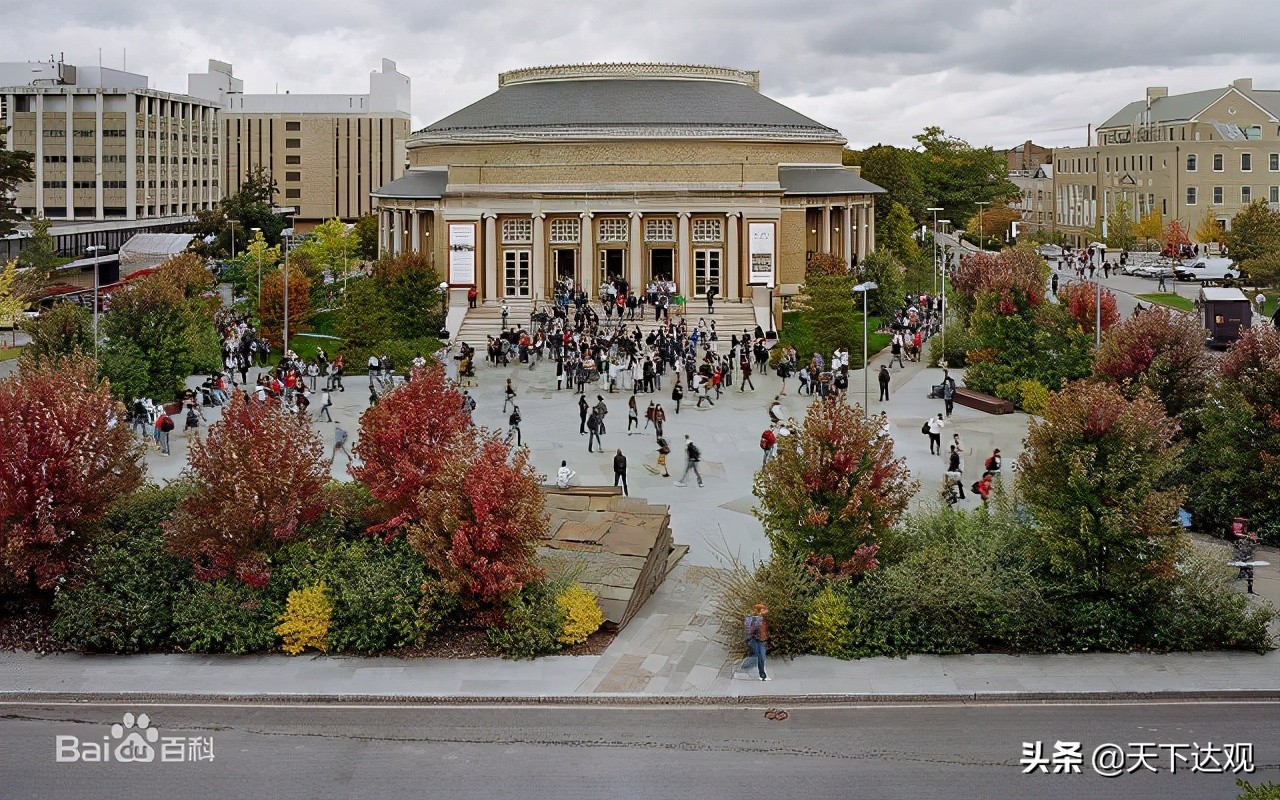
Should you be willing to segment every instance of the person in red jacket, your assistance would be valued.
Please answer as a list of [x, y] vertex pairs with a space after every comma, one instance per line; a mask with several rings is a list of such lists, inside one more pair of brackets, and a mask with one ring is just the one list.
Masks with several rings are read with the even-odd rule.
[[763, 457], [762, 466], [768, 463], [775, 453], [777, 438], [772, 426], [763, 431], [760, 441], [760, 446], [763, 451]]

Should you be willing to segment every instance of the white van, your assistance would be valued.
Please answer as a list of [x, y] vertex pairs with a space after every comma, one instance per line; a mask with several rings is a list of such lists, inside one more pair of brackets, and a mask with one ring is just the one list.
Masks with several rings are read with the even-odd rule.
[[1202, 257], [1175, 267], [1174, 272], [1175, 278], [1180, 281], [1206, 281], [1227, 280], [1239, 277], [1240, 272], [1231, 259], [1223, 257]]

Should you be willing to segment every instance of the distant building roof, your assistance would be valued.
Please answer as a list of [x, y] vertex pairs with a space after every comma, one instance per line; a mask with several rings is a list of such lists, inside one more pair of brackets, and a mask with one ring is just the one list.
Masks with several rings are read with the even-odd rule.
[[799, 165], [795, 166], [781, 165], [779, 169], [779, 182], [785, 194], [795, 195], [846, 194], [867, 194], [884, 193], [886, 190], [862, 178], [852, 170], [836, 165]]
[[186, 250], [194, 238], [192, 234], [174, 233], [145, 233], [134, 235], [119, 248], [119, 258], [122, 266], [138, 265], [147, 262], [159, 263]]
[[1203, 90], [1175, 95], [1168, 95], [1151, 99], [1149, 112], [1146, 100], [1139, 100], [1129, 103], [1106, 121], [1098, 125], [1099, 129], [1149, 124], [1162, 124], [1191, 121], [1225, 95], [1233, 92], [1256, 104], [1273, 117], [1280, 117], [1280, 90], [1255, 90], [1234, 85], [1226, 87]]
[[758, 73], [708, 67], [650, 64], [604, 65], [539, 68], [503, 74], [498, 91], [418, 131], [408, 144], [420, 143], [591, 138], [680, 138], [698, 136], [739, 139], [798, 140], [846, 143], [840, 133], [758, 92]]
[[429, 199], [442, 197], [448, 182], [448, 169], [435, 168], [437, 169], [414, 169], [407, 172], [401, 177], [383, 185], [371, 193], [373, 197], [398, 198], [410, 198]]

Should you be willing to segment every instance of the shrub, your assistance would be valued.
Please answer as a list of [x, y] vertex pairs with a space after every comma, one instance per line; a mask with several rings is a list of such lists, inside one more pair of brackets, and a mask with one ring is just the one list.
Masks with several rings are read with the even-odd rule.
[[1049, 389], [1036, 380], [1025, 380], [1020, 384], [1021, 407], [1026, 413], [1036, 415], [1042, 414], [1049, 400]]
[[559, 594], [556, 600], [564, 615], [564, 621], [559, 640], [562, 644], [571, 645], [582, 643], [604, 623], [604, 616], [595, 595], [579, 584], [574, 584]]
[[296, 656], [308, 647], [324, 652], [328, 650], [328, 640], [333, 604], [328, 596], [326, 584], [321, 582], [306, 588], [294, 590], [289, 593], [285, 611], [280, 618], [280, 622], [274, 629], [283, 641], [282, 650]]
[[728, 569], [716, 574], [715, 579], [719, 593], [716, 608], [721, 638], [731, 649], [745, 650], [743, 622], [755, 603], [764, 603], [769, 609], [768, 620], [770, 640], [769, 651], [781, 657], [789, 657], [810, 652], [806, 633], [811, 604], [818, 590], [815, 578], [797, 561], [775, 555], [770, 561], [750, 567], [734, 560]]
[[434, 336], [408, 339], [386, 339], [370, 345], [357, 345], [349, 343], [343, 350], [346, 360], [344, 375], [362, 375], [367, 373], [368, 360], [371, 355], [388, 357], [397, 373], [404, 373], [411, 367], [413, 359], [419, 354], [431, 361], [433, 355], [442, 345]]
[[107, 514], [103, 522], [104, 533], [89, 545], [85, 562], [55, 594], [53, 605], [56, 617], [51, 631], [58, 640], [78, 649], [118, 653], [129, 653], [169, 646], [173, 627], [172, 608], [176, 594], [182, 590], [190, 571], [183, 562], [166, 555], [159, 524], [172, 510], [185, 490], [180, 484], [171, 484], [164, 488], [149, 486], [121, 500]]
[[927, 343], [929, 349], [928, 364], [937, 365], [945, 359], [949, 368], [959, 369], [968, 366], [968, 352], [973, 346], [973, 339], [967, 328], [954, 322], [946, 326], [945, 351], [943, 347], [943, 337], [939, 335], [931, 336]]
[[812, 602], [808, 616], [807, 636], [815, 653], [821, 655], [838, 657], [847, 655], [852, 638], [849, 628], [849, 623], [852, 616], [852, 608], [847, 596], [839, 591], [834, 584], [828, 584], [818, 594]]
[[502, 625], [488, 628], [487, 635], [491, 643], [506, 659], [530, 659], [557, 652], [562, 646], [560, 640], [565, 620], [564, 610], [557, 601], [556, 594], [545, 585], [527, 587], [506, 604]]
[[1280, 784], [1270, 782], [1254, 785], [1243, 779], [1236, 779], [1236, 786], [1243, 790], [1236, 800], [1280, 800]]
[[1143, 627], [1144, 640], [1152, 647], [1163, 650], [1183, 651], [1213, 649], [1240, 649], [1264, 652], [1275, 646], [1267, 628], [1275, 617], [1275, 609], [1268, 605], [1252, 603], [1234, 584], [1236, 570], [1225, 565], [1230, 559], [1226, 548], [1218, 546], [1197, 547], [1187, 549], [1164, 600], [1147, 605], [1150, 617]]
[[174, 642], [180, 649], [196, 652], [220, 652], [241, 654], [271, 649], [276, 641], [274, 626], [283, 606], [264, 592], [253, 589], [238, 581], [226, 579], [212, 582], [193, 580], [180, 587], [173, 606]]
[[356, 541], [322, 538], [292, 545], [280, 553], [275, 588], [280, 592], [323, 584], [331, 606], [328, 645], [332, 652], [374, 652], [408, 646], [418, 637], [418, 610], [425, 576], [423, 562], [402, 540], [382, 541], [366, 537]]
[[430, 578], [422, 583], [420, 589], [421, 597], [418, 608], [417, 619], [419, 641], [423, 641], [455, 624], [461, 618], [462, 606], [461, 598], [438, 579]]

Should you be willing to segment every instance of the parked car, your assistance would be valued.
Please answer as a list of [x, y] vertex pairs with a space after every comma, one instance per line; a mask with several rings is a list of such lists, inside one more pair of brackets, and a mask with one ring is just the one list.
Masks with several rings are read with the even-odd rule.
[[1177, 280], [1184, 281], [1230, 280], [1239, 277], [1240, 271], [1229, 258], [1202, 258], [1175, 267], [1174, 273]]
[[1138, 268], [1133, 274], [1140, 276], [1153, 279], [1163, 277], [1168, 278], [1174, 276], [1174, 265], [1167, 263], [1151, 263]]

